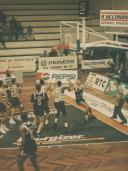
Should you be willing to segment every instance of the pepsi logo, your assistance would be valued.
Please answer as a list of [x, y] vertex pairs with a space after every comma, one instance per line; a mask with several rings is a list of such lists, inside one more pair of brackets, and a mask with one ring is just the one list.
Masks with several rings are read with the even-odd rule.
[[41, 76], [44, 80], [48, 80], [50, 78], [50, 74], [46, 72], [44, 74], [43, 72]]

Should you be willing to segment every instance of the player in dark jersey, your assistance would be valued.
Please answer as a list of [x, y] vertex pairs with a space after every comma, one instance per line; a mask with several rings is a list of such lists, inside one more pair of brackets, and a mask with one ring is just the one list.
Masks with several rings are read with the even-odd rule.
[[[44, 112], [45, 108], [45, 104], [47, 100], [48, 102], [48, 97], [46, 93], [44, 91], [44, 94], [41, 90], [41, 86], [40, 84], [36, 84], [36, 92], [34, 92], [31, 96], [31, 101], [33, 105], [33, 109], [35, 117], [35, 121], [37, 129], [37, 137], [40, 137], [40, 133], [44, 125], [45, 121]], [[38, 124], [39, 122], [39, 126]]]
[[37, 159], [36, 152], [37, 148], [36, 143], [33, 136], [33, 132], [34, 128], [33, 124], [29, 121], [28, 120], [28, 113], [26, 112], [22, 112], [21, 114], [21, 118], [23, 122], [21, 125], [19, 129], [21, 138], [21, 142], [20, 153], [18, 159], [18, 165], [19, 171], [24, 171], [24, 164], [25, 160], [29, 158], [35, 170], [35, 171], [39, 171], [40, 170], [38, 165], [37, 163]]
[[87, 113], [91, 115], [92, 115], [92, 111], [90, 107], [85, 100], [83, 96], [83, 94], [84, 88], [79, 80], [77, 80], [77, 83], [75, 87], [74, 86], [75, 93], [75, 97], [76, 103], [85, 107]]

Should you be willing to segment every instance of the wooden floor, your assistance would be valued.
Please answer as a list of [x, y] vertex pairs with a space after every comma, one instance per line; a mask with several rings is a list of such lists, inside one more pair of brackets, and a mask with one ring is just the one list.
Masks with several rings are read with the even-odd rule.
[[[38, 150], [38, 161], [40, 168], [41, 171], [127, 171], [128, 169], [128, 143], [117, 143], [113, 144], [99, 144], [75, 146], [62, 147], [40, 148]], [[18, 171], [17, 165], [17, 161], [16, 163], [17, 158], [18, 150], [5, 150], [5, 149], [0, 151], [0, 171]], [[25, 167], [26, 171], [32, 171], [31, 163], [28, 159], [25, 164]]]
[[[37, 153], [38, 157], [38, 161], [41, 171], [128, 171], [128, 142], [124, 142], [120, 143], [100, 144], [92, 144], [86, 145], [58, 147], [48, 147], [50, 148], [42, 147], [38, 148], [38, 152]], [[18, 171], [17, 165], [17, 161], [18, 149], [0, 149], [0, 171]], [[27, 96], [24, 97], [24, 101], [25, 105], [30, 107], [31, 108], [29, 101], [31, 92], [32, 91], [28, 88], [27, 92]], [[24, 86], [26, 87], [34, 84], [35, 80], [33, 79], [25, 78], [25, 82]], [[26, 163], [25, 167], [26, 171], [32, 171], [31, 163], [27, 160]], [[110, 123], [114, 125], [115, 121], [113, 122], [109, 119]], [[102, 99], [103, 98], [103, 94], [100, 94]], [[100, 115], [97, 116], [100, 117]], [[24, 94], [25, 96], [25, 91]], [[109, 98], [111, 97], [106, 97]]]

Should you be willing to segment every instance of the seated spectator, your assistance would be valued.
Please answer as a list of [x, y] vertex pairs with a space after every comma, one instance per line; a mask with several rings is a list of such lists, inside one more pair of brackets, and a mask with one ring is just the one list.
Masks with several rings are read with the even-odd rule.
[[40, 55], [40, 57], [48, 57], [48, 54], [46, 50], [44, 50], [43, 54]]
[[35, 40], [32, 26], [30, 24], [27, 28], [27, 40]]
[[6, 48], [5, 44], [4, 35], [2, 28], [0, 26], [0, 41], [3, 46], [3, 48]]
[[57, 57], [58, 55], [56, 49], [52, 48], [50, 52], [49, 53], [49, 57]]
[[6, 20], [7, 16], [0, 10], [0, 23], [2, 23], [2, 24], [6, 22]]

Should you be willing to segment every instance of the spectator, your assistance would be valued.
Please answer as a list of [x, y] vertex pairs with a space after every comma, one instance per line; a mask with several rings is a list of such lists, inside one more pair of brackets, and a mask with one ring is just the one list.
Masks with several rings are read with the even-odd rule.
[[32, 26], [30, 24], [27, 28], [27, 40], [35, 40]]
[[10, 39], [9, 34], [10, 34], [9, 31], [9, 27], [7, 23], [5, 23], [7, 22], [3, 23], [2, 28], [4, 35], [4, 39], [5, 41], [9, 41], [9, 37]]
[[21, 26], [21, 22], [16, 23], [18, 24], [18, 36], [19, 40], [24, 40], [24, 29], [22, 25]]
[[3, 46], [3, 48], [6, 48], [5, 44], [4, 35], [2, 28], [0, 26], [0, 41]]
[[40, 55], [40, 57], [48, 57], [48, 54], [46, 50], [44, 50], [43, 54]]
[[57, 51], [55, 49], [51, 49], [51, 51], [49, 53], [49, 57], [57, 57]]
[[1, 24], [5, 23], [7, 17], [0, 9], [0, 23], [3, 23]]
[[15, 18], [16, 17], [12, 17], [12, 18], [9, 22], [10, 35], [10, 39], [12, 42], [13, 39], [17, 41], [18, 39], [18, 24]]

